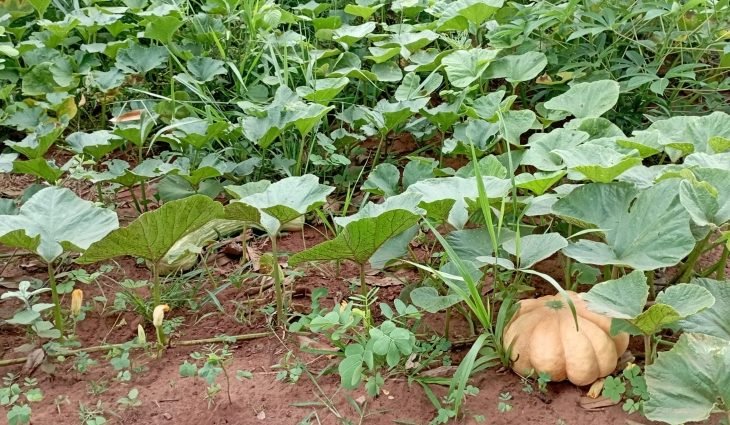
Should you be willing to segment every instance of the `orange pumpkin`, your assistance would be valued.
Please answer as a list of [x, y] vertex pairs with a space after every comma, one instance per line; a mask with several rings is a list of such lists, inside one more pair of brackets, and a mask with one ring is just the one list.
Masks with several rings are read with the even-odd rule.
[[589, 311], [584, 300], [576, 293], [567, 291], [576, 308], [578, 325], [577, 329], [570, 307], [561, 295], [549, 296], [519, 301], [520, 308], [506, 328], [504, 334], [505, 347], [511, 347], [512, 369], [523, 376], [532, 373], [547, 373], [554, 382], [568, 380], [578, 386], [588, 385], [600, 378], [611, 374], [616, 367], [619, 358], [627, 348], [630, 335], [622, 333], [612, 337], [610, 333], [611, 319]]

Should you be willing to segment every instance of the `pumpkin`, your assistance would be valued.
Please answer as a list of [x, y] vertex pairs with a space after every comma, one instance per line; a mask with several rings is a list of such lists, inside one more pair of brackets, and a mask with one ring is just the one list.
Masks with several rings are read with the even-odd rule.
[[628, 347], [629, 335], [624, 332], [612, 337], [610, 333], [611, 319], [589, 311], [584, 300], [576, 293], [567, 291], [575, 306], [577, 314], [578, 330], [569, 305], [561, 295], [549, 296], [519, 301], [520, 308], [505, 329], [503, 339], [505, 347], [511, 347], [512, 370], [524, 376], [533, 373], [547, 373], [554, 382], [568, 380], [578, 386], [587, 385], [612, 373], [616, 367], [619, 358]]

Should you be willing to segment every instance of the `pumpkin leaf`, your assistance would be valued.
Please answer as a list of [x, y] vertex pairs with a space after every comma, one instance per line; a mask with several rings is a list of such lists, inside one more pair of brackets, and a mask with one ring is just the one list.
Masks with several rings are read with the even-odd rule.
[[24, 161], [15, 161], [13, 164], [13, 172], [20, 174], [26, 174], [38, 177], [54, 185], [60, 177], [64, 174], [64, 171], [60, 168], [52, 161], [48, 161], [42, 157]]
[[232, 201], [226, 208], [226, 218], [252, 222], [264, 230], [270, 235], [278, 234], [282, 226], [325, 203], [327, 197], [335, 188], [319, 184], [319, 178], [311, 174], [297, 177], [289, 177], [268, 185], [263, 191], [251, 194], [241, 199]]
[[671, 350], [659, 353], [657, 360], [646, 367], [645, 376], [649, 398], [644, 405], [644, 413], [648, 419], [673, 424], [706, 421], [717, 407], [730, 405], [730, 341], [707, 335], [689, 333], [681, 335], [678, 341]]
[[194, 79], [200, 82], [208, 82], [213, 80], [217, 75], [226, 75], [227, 71], [225, 67], [225, 62], [220, 60], [207, 57], [195, 57], [187, 61], [186, 66], [188, 71]]
[[400, 172], [396, 166], [388, 163], [381, 163], [376, 166], [370, 174], [362, 186], [362, 190], [386, 197], [393, 196], [399, 193]]
[[715, 303], [710, 307], [695, 314], [690, 315], [678, 323], [680, 327], [684, 332], [700, 333], [715, 336], [730, 341], [730, 322], [727, 317], [730, 317], [730, 281], [718, 281], [710, 279], [694, 279], [692, 283], [707, 290], [715, 298]]
[[490, 50], [478, 48], [469, 50], [458, 50], [444, 57], [441, 62], [445, 67], [446, 74], [452, 85], [459, 88], [463, 88], [468, 86], [479, 79], [484, 73], [489, 65], [497, 56], [498, 50]]
[[96, 262], [124, 255], [129, 255], [143, 258], [154, 264], [159, 262], [178, 240], [216, 218], [223, 218], [224, 213], [223, 206], [219, 203], [204, 195], [194, 195], [186, 198], [166, 203], [156, 210], [144, 213], [135, 220], [128, 227], [118, 229], [110, 233], [103, 239], [91, 245], [87, 251], [77, 261], [82, 264]]
[[489, 78], [502, 78], [511, 83], [517, 83], [531, 80], [537, 77], [547, 64], [547, 58], [544, 53], [538, 52], [527, 52], [520, 55], [510, 55], [499, 58], [490, 64], [486, 72], [485, 76]]
[[689, 225], [689, 215], [679, 201], [677, 181], [664, 181], [638, 193], [632, 185], [623, 183], [602, 184], [596, 183], [581, 186], [556, 202], [553, 207], [553, 212], [566, 219], [575, 219], [579, 222], [589, 223], [598, 228], [605, 229], [605, 243], [583, 239], [570, 245], [563, 250], [564, 254], [582, 263], [605, 265], [610, 264], [621, 265], [644, 271], [675, 265], [695, 247], [695, 240]]
[[116, 57], [116, 67], [129, 74], [145, 74], [150, 71], [164, 65], [168, 57], [168, 52], [165, 47], [155, 46], [145, 47], [139, 44], [134, 44], [128, 48], [119, 50]]
[[519, 242], [519, 253], [517, 246], [517, 239], [515, 238], [509, 240], [502, 245], [503, 249], [509, 253], [518, 257], [518, 264], [520, 269], [529, 269], [539, 262], [553, 255], [568, 245], [567, 241], [564, 237], [557, 233], [548, 233], [544, 234], [528, 235], [520, 237]]
[[292, 266], [309, 261], [349, 260], [362, 265], [369, 261], [374, 254], [390, 240], [411, 228], [418, 222], [423, 211], [417, 205], [420, 198], [414, 194], [406, 193], [401, 195], [390, 197], [382, 204], [369, 203], [356, 214], [346, 217], [334, 219], [336, 223], [343, 228], [335, 238], [298, 253], [289, 258], [289, 262]]
[[545, 102], [544, 107], [551, 110], [558, 110], [568, 112], [578, 118], [584, 118], [599, 117], [614, 107], [618, 100], [620, 87], [616, 81], [608, 80], [602, 80], [593, 82], [573, 84], [568, 91]]
[[587, 292], [582, 294], [582, 298], [587, 302], [588, 309], [596, 313], [604, 315], [608, 317], [622, 319], [633, 319], [641, 314], [648, 299], [649, 292], [649, 288], [646, 282], [646, 276], [640, 271], [634, 271], [620, 278], [599, 283], [595, 285]]
[[642, 163], [642, 159], [632, 154], [624, 155], [612, 149], [597, 145], [591, 144], [582, 144], [570, 150], [555, 149], [551, 153], [560, 157], [569, 169], [576, 171], [592, 181], [602, 183], [609, 183], [615, 180], [619, 176], [631, 168]]
[[648, 309], [629, 322], [635, 327], [644, 335], [653, 335], [668, 325], [680, 320], [683, 317], [672, 307], [665, 304], [653, 304]]
[[658, 294], [655, 300], [657, 304], [665, 304], [671, 306], [681, 318], [687, 318], [703, 310], [712, 306], [715, 302], [715, 298], [710, 291], [700, 285], [682, 283], [671, 286]]
[[[454, 177], [424, 179], [409, 186], [405, 193], [415, 193], [421, 195], [421, 202], [419, 206], [425, 209], [428, 216], [439, 222], [446, 221], [458, 229], [463, 228], [468, 218], [468, 200], [475, 200], [479, 196], [476, 177]], [[511, 185], [509, 180], [488, 176], [483, 178], [488, 198], [499, 199], [503, 197], [509, 192]]]
[[[714, 151], [710, 142], [714, 138], [720, 137], [726, 139], [730, 138], [730, 114], [718, 111], [705, 116], [679, 116], [657, 121], [651, 124], [647, 130], [658, 130], [660, 143], [672, 149], [668, 150], [670, 158], [675, 161], [682, 156], [693, 153], [721, 153]], [[717, 147], [717, 141], [713, 144]]]
[[117, 216], [113, 211], [98, 207], [91, 202], [83, 200], [68, 189], [57, 187], [47, 187], [37, 192], [26, 202], [21, 207], [16, 215], [0, 216], [0, 242], [6, 245], [25, 249], [35, 252], [45, 261], [50, 263], [57, 259], [64, 251], [83, 251], [118, 227]]
[[696, 169], [692, 171], [695, 178], [683, 180], [680, 184], [679, 193], [681, 202], [685, 207], [695, 223], [701, 226], [721, 226], [730, 220], [730, 188], [727, 183], [730, 179], [730, 170], [710, 168]]

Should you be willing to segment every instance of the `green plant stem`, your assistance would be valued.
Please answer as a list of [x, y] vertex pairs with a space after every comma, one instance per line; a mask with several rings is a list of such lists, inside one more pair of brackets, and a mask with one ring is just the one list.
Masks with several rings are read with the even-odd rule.
[[[233, 336], [222, 336], [204, 339], [188, 340], [179, 341], [175, 343], [170, 342], [170, 347], [176, 347], [200, 345], [219, 343], [229, 343], [232, 341], [250, 340], [270, 336], [271, 332], [244, 334]], [[128, 342], [118, 344], [108, 344], [83, 348], [55, 353], [50, 353], [53, 355], [61, 355], [68, 356], [84, 352], [87, 353], [106, 351], [118, 348], [129, 348]], [[19, 364], [23, 364], [27, 361], [27, 357], [0, 360], [0, 367], [9, 366]], [[130, 347], [133, 349], [145, 348], [147, 344]]]
[[229, 405], [232, 405], [232, 402], [230, 388], [230, 380], [225, 366], [221, 362], [221, 368], [223, 372], [226, 382], [226, 389]]
[[727, 267], [727, 262], [730, 255], [730, 250], [726, 244], [723, 249], [719, 262], [719, 266], [716, 272], [716, 276], [715, 276], [717, 280], [725, 280], [725, 271]]
[[270, 235], [272, 254], [274, 263], [272, 269], [275, 290], [277, 322], [279, 326], [284, 326], [286, 322], [284, 314], [284, 306], [282, 282], [278, 261], [277, 239], [277, 235]]
[[680, 275], [679, 280], [672, 283], [683, 282], [688, 282], [692, 276], [694, 268], [702, 253], [704, 248], [710, 237], [712, 233], [708, 233], [708, 235], [698, 243], [688, 257], [688, 259], [684, 266], [683, 271]]
[[359, 264], [359, 269], [360, 287], [361, 293], [363, 296], [367, 295], [367, 285], [365, 275], [365, 265], [363, 264]]
[[569, 290], [573, 290], [577, 289], [577, 282], [576, 283], [576, 288], [574, 288], [571, 282], [571, 261], [570, 257], [563, 255], [564, 259], [565, 259], [564, 266], [564, 287]]
[[383, 135], [380, 139], [373, 162], [371, 167], [374, 168], [378, 165], [380, 160], [381, 152], [385, 139], [387, 135]]
[[60, 298], [58, 292], [55, 277], [55, 269], [50, 261], [47, 266], [48, 274], [48, 279], [51, 290], [52, 295], [52, 299], [54, 306], [53, 310], [54, 316], [54, 323], [57, 330], [58, 328], [63, 338], [64, 330], [64, 325], [61, 308], [60, 302]]
[[158, 273], [158, 264], [154, 262], [151, 266], [152, 277], [153, 281], [152, 293], [154, 304], [154, 306], [160, 305], [161, 301], [161, 294], [160, 281]]
[[134, 191], [133, 187], [129, 187], [128, 189], [130, 193], [130, 197], [131, 197], [136, 210], [139, 214], [143, 213], [142, 208], [136, 195]]
[[650, 335], [644, 335], [644, 339], [645, 361], [645, 366], [653, 363], [653, 357], [652, 336]]

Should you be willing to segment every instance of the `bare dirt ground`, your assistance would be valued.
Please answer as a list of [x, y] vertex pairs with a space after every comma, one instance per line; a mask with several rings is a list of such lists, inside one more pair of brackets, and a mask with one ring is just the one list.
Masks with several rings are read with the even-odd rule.
[[[341, 389], [338, 375], [326, 371], [337, 363], [335, 356], [317, 355], [300, 351], [297, 336], [279, 331], [278, 334], [231, 344], [232, 359], [226, 369], [230, 376], [230, 404], [223, 379], [219, 378], [224, 388], [210, 404], [206, 399], [206, 385], [201, 378], [181, 378], [179, 367], [193, 351], [204, 351], [204, 346], [174, 347], [168, 349], [158, 358], [155, 352], [131, 351], [130, 358], [134, 371], [130, 382], [118, 382], [104, 351], [90, 355], [98, 363], [83, 375], [72, 369], [73, 358], [60, 362], [54, 359], [55, 369], [51, 374], [38, 368], [33, 374], [44, 394], [44, 400], [32, 404], [32, 424], [81, 424], [80, 411], [100, 405], [109, 424], [177, 424], [181, 425], [258, 424], [426, 424], [437, 414], [421, 387], [400, 374], [387, 377], [384, 394], [374, 399], [365, 397], [365, 390], [349, 391]], [[628, 415], [617, 405], [590, 412], [579, 405], [587, 390], [565, 383], [550, 383], [547, 395], [525, 392], [520, 378], [509, 371], [490, 369], [474, 377], [472, 383], [480, 393], [467, 399], [464, 419], [457, 422], [468, 424], [605, 425], [650, 423], [636, 414]], [[217, 294], [220, 310], [212, 301], [194, 310], [179, 308], [170, 312], [168, 318], [183, 317], [183, 323], [173, 335], [173, 344], [177, 341], [271, 331], [266, 315], [258, 309], [272, 300], [270, 290], [258, 291], [261, 279], [235, 279], [239, 260], [220, 254], [211, 257], [197, 299], [232, 279], [238, 282]], [[137, 335], [137, 325], [143, 323], [149, 339], [154, 337], [154, 329], [133, 312], [113, 312], [112, 301], [122, 279], [149, 279], [148, 271], [129, 257], [117, 262], [115, 268], [94, 283], [80, 286], [91, 309], [76, 330], [82, 347], [127, 342]], [[292, 310], [308, 312], [311, 289], [326, 286], [330, 292], [323, 304], [330, 307], [347, 297], [356, 274], [354, 267], [343, 264], [338, 273], [333, 266], [325, 265], [310, 268], [292, 280]], [[13, 289], [13, 285], [26, 277], [45, 278], [41, 265], [30, 256], [8, 257], [12, 250], [0, 249], [0, 293]], [[21, 328], [2, 323], [18, 308], [17, 302], [0, 302], [0, 360], [25, 356], [16, 349], [32, 340]], [[324, 240], [323, 229], [306, 227], [304, 233], [291, 233], [281, 238], [280, 248], [284, 253], [295, 252]], [[404, 287], [397, 280], [413, 282], [420, 278], [414, 270], [396, 271], [396, 278], [373, 275], [373, 281], [382, 283], [380, 301], [393, 301]], [[307, 370], [296, 383], [275, 379], [286, 358], [289, 365], [304, 364]], [[139, 389], [140, 406], [124, 408], [117, 402], [133, 388]], [[442, 316], [432, 316], [422, 322], [423, 333], [441, 333]], [[561, 261], [553, 259], [541, 264], [540, 270], [560, 279], [562, 275]], [[469, 338], [466, 326], [453, 326], [452, 339]], [[22, 364], [0, 368], [0, 375], [11, 373], [22, 376]], [[266, 252], [264, 239], [248, 240], [255, 252]], [[234, 378], [237, 370], [252, 371], [253, 378], [240, 381]], [[543, 282], [533, 281], [538, 295], [552, 291]], [[499, 412], [500, 395], [512, 409]], [[451, 353], [456, 361], [464, 353], [462, 348]], [[444, 388], [433, 388], [438, 397], [445, 394]], [[637, 344], [635, 354], [640, 357], [641, 345]], [[5, 418], [6, 411], [0, 406], [0, 417]], [[104, 297], [106, 301], [90, 301], [95, 297]]]

